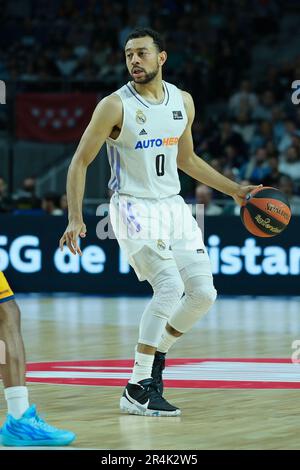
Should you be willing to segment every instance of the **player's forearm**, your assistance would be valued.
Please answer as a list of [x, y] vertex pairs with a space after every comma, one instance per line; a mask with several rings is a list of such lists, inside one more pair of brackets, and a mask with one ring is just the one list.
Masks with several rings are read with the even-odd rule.
[[86, 171], [87, 168], [85, 164], [77, 160], [73, 159], [71, 163], [68, 171], [67, 180], [67, 189], [68, 211], [69, 220], [77, 220], [82, 221], [82, 205], [85, 187]]
[[238, 190], [239, 186], [238, 184], [232, 181], [217, 171], [208, 164], [205, 161], [194, 154], [193, 156], [189, 158], [184, 160], [178, 167], [184, 172], [198, 181], [219, 191], [223, 193], [231, 196]]

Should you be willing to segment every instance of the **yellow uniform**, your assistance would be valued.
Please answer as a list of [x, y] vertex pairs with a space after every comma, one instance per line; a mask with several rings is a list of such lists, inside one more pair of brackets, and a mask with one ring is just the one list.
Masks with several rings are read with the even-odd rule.
[[3, 273], [3, 272], [0, 271], [0, 303], [11, 300], [14, 298], [14, 294], [9, 285]]

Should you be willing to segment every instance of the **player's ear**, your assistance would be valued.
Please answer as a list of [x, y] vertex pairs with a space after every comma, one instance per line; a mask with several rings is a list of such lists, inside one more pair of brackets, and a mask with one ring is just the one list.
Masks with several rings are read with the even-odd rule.
[[159, 65], [161, 65], [161, 66], [165, 63], [167, 59], [167, 55], [166, 51], [163, 51], [159, 53]]

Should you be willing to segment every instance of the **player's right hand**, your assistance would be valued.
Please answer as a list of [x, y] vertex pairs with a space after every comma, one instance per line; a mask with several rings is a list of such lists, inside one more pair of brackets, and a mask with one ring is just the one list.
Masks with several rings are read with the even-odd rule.
[[62, 252], [65, 242], [72, 254], [76, 255], [78, 253], [82, 257], [82, 253], [79, 246], [78, 241], [78, 237], [84, 238], [86, 235], [86, 225], [82, 222], [74, 222], [70, 221], [64, 233], [59, 242], [59, 247]]

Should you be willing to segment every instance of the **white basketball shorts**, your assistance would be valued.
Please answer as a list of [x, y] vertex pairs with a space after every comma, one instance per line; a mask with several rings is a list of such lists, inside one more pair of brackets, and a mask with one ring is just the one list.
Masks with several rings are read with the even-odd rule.
[[[150, 264], [159, 260], [169, 260], [171, 265], [176, 264], [180, 271], [188, 265], [196, 263], [200, 265], [201, 274], [211, 275], [211, 267], [206, 248], [204, 244], [201, 231], [188, 206], [180, 195], [176, 195], [161, 199], [136, 198], [131, 196], [114, 193], [110, 202], [110, 218], [113, 229], [120, 246], [137, 275], [140, 281], [148, 279], [147, 273], [151, 270]], [[147, 251], [145, 259], [148, 266], [143, 266], [143, 255]], [[168, 264], [163, 262], [161, 269], [165, 268]]]

